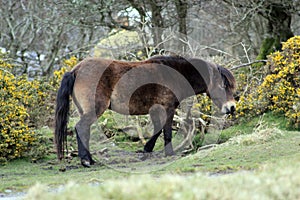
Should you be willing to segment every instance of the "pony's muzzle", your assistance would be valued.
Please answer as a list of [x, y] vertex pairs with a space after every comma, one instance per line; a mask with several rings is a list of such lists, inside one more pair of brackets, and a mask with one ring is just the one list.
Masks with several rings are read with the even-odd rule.
[[236, 110], [236, 103], [233, 101], [229, 101], [225, 103], [222, 107], [221, 112], [225, 114], [233, 114]]

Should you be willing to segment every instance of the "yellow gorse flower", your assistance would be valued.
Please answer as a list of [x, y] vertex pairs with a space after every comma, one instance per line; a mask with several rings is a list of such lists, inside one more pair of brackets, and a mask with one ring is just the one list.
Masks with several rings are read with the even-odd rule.
[[[269, 110], [278, 113], [284, 114], [289, 120], [290, 125], [300, 129], [300, 109], [294, 109], [299, 107], [300, 97], [300, 36], [296, 36], [283, 43], [282, 52], [277, 51], [268, 57], [267, 67], [271, 67], [272, 71], [270, 75], [266, 75], [262, 83], [258, 83], [248, 86], [254, 88], [251, 93], [246, 93], [240, 97], [237, 107], [238, 116], [243, 117], [256, 115]], [[245, 76], [245, 78], [240, 80], [244, 80], [250, 77]]]
[[41, 110], [46, 113], [49, 109], [53, 110], [53, 106], [46, 106], [45, 102], [48, 98], [52, 101], [51, 105], [53, 105], [53, 98], [51, 99], [51, 93], [55, 95], [55, 92], [59, 85], [60, 80], [65, 72], [73, 67], [78, 62], [76, 57], [72, 57], [69, 59], [63, 61], [63, 67], [61, 70], [54, 72], [53, 76], [48, 80], [28, 80], [27, 76], [20, 76], [16, 77], [10, 72], [14, 66], [6, 62], [2, 59], [2, 55], [0, 55], [0, 128], [0, 162], [4, 160], [8, 160], [21, 157], [28, 151], [30, 147], [36, 140], [36, 135], [32, 127], [37, 119], [39, 118]]

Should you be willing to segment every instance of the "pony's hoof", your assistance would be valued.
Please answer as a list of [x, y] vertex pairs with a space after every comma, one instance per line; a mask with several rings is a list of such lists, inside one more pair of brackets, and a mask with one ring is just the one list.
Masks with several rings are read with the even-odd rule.
[[93, 165], [97, 162], [91, 158], [90, 161], [91, 159], [90, 164], [91, 165]]
[[91, 164], [88, 160], [82, 159], [81, 162], [81, 164], [85, 167], [89, 168], [91, 165]]
[[152, 154], [151, 152], [143, 152], [143, 153], [140, 159], [141, 161], [145, 161], [147, 159], [151, 158]]
[[165, 156], [174, 156], [175, 154], [174, 149], [173, 151], [172, 145], [169, 145], [165, 146]]
[[92, 166], [90, 165], [94, 165], [96, 163], [91, 157], [90, 160], [85, 159], [81, 159], [81, 163], [84, 167], [88, 167], [88, 168]]
[[165, 154], [165, 156], [175, 156], [175, 152], [173, 151], [166, 151]]
[[151, 153], [153, 150], [153, 148], [147, 148], [145, 145], [143, 152], [144, 153]]

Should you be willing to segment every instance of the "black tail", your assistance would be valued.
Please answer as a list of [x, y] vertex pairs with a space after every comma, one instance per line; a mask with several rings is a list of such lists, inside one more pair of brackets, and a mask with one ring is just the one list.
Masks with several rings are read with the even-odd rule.
[[56, 104], [55, 121], [55, 141], [57, 149], [57, 155], [60, 160], [64, 157], [64, 147], [66, 143], [67, 135], [67, 128], [68, 118], [70, 106], [70, 97], [73, 91], [74, 81], [75, 83], [75, 77], [74, 73], [70, 72], [66, 72], [68, 73], [65, 73], [63, 79], [62, 79], [60, 87], [57, 94]]

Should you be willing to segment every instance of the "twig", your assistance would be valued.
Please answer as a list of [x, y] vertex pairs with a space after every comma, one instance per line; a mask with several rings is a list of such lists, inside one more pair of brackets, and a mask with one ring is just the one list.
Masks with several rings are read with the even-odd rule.
[[241, 44], [245, 53], [248, 63], [250, 62], [250, 59], [248, 54], [248, 50], [246, 48], [245, 44], [241, 42]]
[[244, 67], [249, 66], [255, 63], [259, 63], [262, 62], [266, 63], [268, 61], [266, 60], [257, 60], [247, 63], [242, 64], [237, 66], [235, 66], [231, 68], [230, 69], [230, 70], [234, 70]]
[[196, 54], [196, 50], [195, 52], [189, 40], [187, 39], [185, 40], [181, 38], [179, 38], [179, 42], [180, 41], [186, 45], [187, 45], [191, 52], [192, 52], [193, 56], [197, 55]]
[[174, 150], [177, 151], [183, 147], [188, 142], [192, 149], [194, 148], [192, 142], [192, 136], [193, 136], [196, 129], [195, 120], [196, 119], [192, 119], [192, 129], [188, 128], [190, 130], [186, 130], [187, 132], [186, 137], [184, 139]]
[[204, 150], [216, 147], [218, 145], [216, 144], [208, 144], [210, 145], [206, 145], [199, 148], [196, 150], [199, 151]]
[[223, 54], [225, 55], [232, 56], [231, 54], [227, 52], [213, 47], [209, 46], [202, 46], [204, 47], [200, 50], [202, 51], [203, 50], [210, 49]]
[[146, 141], [143, 135], [143, 132], [141, 126], [140, 119], [141, 118], [137, 117], [138, 121], [137, 119], [137, 128], [136, 126], [137, 130], [138, 136], [144, 146], [146, 143]]
[[13, 73], [12, 73], [5, 69], [1, 68], [0, 69], [0, 70], [4, 72], [14, 76]]

